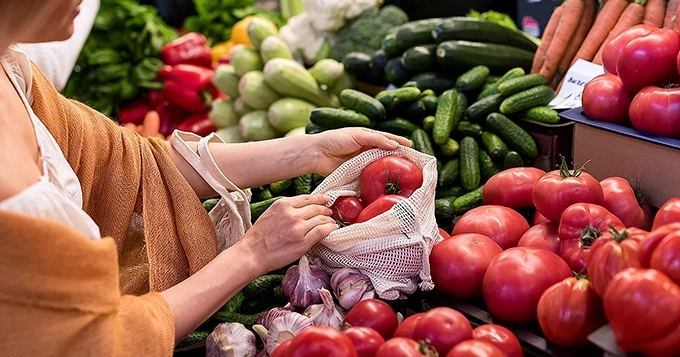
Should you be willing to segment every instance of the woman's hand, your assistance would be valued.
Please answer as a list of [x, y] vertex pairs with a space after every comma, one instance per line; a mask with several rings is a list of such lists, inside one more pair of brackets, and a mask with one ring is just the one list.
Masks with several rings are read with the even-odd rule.
[[246, 233], [238, 245], [245, 245], [248, 252], [252, 253], [253, 259], [257, 260], [261, 266], [262, 274], [282, 267], [293, 262], [303, 255], [316, 243], [338, 227], [335, 222], [330, 216], [332, 212], [326, 205], [327, 201], [325, 195], [304, 195], [282, 198], [276, 201], [259, 217], [257, 221]]
[[316, 151], [319, 155], [314, 166], [314, 172], [324, 176], [329, 174], [344, 162], [362, 152], [373, 148], [377, 148], [385, 150], [394, 150], [398, 148], [398, 145], [410, 146], [410, 141], [404, 137], [365, 128], [359, 128], [355, 127], [326, 131], [312, 136], [315, 141]]

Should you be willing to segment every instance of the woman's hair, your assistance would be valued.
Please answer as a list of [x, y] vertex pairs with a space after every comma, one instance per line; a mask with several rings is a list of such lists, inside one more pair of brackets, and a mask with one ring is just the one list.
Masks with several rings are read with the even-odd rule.
[[45, 19], [60, 5], [60, 0], [2, 0], [0, 3], [0, 52], [4, 51], [7, 46], [13, 43], [22, 41], [26, 38], [31, 38], [38, 31], [42, 28], [41, 23]]

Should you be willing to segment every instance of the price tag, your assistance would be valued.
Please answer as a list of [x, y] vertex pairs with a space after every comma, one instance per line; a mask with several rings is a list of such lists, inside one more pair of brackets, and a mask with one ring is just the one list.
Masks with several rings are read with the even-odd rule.
[[581, 106], [581, 97], [584, 85], [595, 77], [604, 73], [603, 66], [592, 63], [579, 58], [568, 71], [561, 87], [555, 98], [547, 106], [556, 110], [569, 109]]

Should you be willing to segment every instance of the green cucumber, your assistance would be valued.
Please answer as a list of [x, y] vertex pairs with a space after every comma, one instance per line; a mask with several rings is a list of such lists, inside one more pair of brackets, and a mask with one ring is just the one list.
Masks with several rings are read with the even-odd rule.
[[481, 175], [483, 180], [487, 180], [494, 175], [501, 171], [500, 170], [489, 154], [484, 150], [480, 149], [479, 154], [479, 162]]
[[412, 135], [413, 131], [420, 128], [418, 125], [406, 119], [397, 117], [396, 118], [379, 122], [376, 123], [375, 129], [386, 132], [406, 137], [410, 137]]
[[509, 70], [504, 74], [496, 81], [490, 84], [483, 89], [479, 94], [475, 100], [479, 100], [483, 98], [491, 95], [500, 93], [498, 86], [505, 81], [525, 75], [525, 71], [522, 67], [517, 67]]
[[472, 123], [468, 121], [460, 121], [456, 127], [454, 133], [458, 137], [464, 137], [468, 136], [476, 138], [481, 137], [484, 131], [481, 125], [476, 123]]
[[466, 70], [478, 65], [484, 65], [488, 67], [492, 73], [503, 73], [515, 67], [522, 67], [526, 72], [530, 71], [534, 56], [534, 52], [507, 45], [457, 40], [443, 41], [437, 47], [437, 59], [440, 65], [447, 68], [461, 69]]
[[411, 21], [398, 27], [396, 30], [395, 35], [396, 46], [403, 50], [410, 48], [414, 46], [423, 44], [434, 43], [434, 40], [432, 36], [432, 30], [443, 20], [440, 18], [430, 18], [426, 19]]
[[424, 103], [419, 100], [415, 100], [403, 104], [397, 107], [396, 110], [392, 110], [389, 114], [393, 115], [397, 115], [406, 119], [416, 122], [420, 121], [424, 117], [428, 115], [427, 109]]
[[447, 158], [455, 156], [458, 153], [459, 149], [459, 143], [455, 140], [451, 138], [448, 138], [446, 142], [442, 145], [439, 145], [439, 152], [442, 157]]
[[293, 179], [293, 185], [294, 191], [296, 195], [303, 195], [310, 194], [313, 190], [313, 174], [305, 174], [298, 176]]
[[380, 101], [367, 94], [354, 89], [348, 89], [350, 88], [342, 90], [339, 97], [342, 104], [346, 107], [364, 115], [373, 120], [379, 120], [384, 118], [386, 113], [385, 108]]
[[431, 132], [434, 125], [434, 121], [435, 117], [433, 115], [429, 115], [424, 118], [422, 123], [422, 127], [425, 131], [430, 132]]
[[435, 198], [439, 198], [448, 197], [452, 196], [459, 197], [467, 193], [467, 191], [457, 184], [456, 186], [446, 187], [437, 188], [435, 191]]
[[387, 82], [393, 84], [398, 87], [409, 81], [416, 72], [407, 69], [403, 66], [401, 62], [401, 58], [397, 57], [388, 60], [384, 68], [384, 77]]
[[451, 88], [454, 88], [457, 77], [456, 73], [439, 71], [440, 72], [425, 71], [427, 72], [421, 72], [411, 77], [411, 80], [416, 82], [418, 87], [422, 91], [430, 89], [438, 95]]
[[381, 102], [387, 111], [393, 110], [397, 108], [400, 104], [404, 103], [418, 99], [421, 93], [420, 89], [416, 87], [404, 87], [400, 88], [392, 89], [387, 89], [383, 90], [376, 94], [375, 99]]
[[433, 70], [439, 66], [436, 57], [436, 44], [426, 44], [424, 45], [418, 45], [408, 49], [402, 54], [401, 61], [402, 66], [408, 70], [420, 72]]
[[414, 145], [414, 149], [428, 155], [435, 156], [435, 154], [429, 135], [424, 129], [418, 128], [413, 131], [411, 135], [411, 140], [413, 140]]
[[470, 91], [478, 89], [484, 85], [490, 73], [490, 71], [488, 67], [484, 65], [479, 65], [470, 69], [462, 74], [457, 78], [455, 86], [458, 90], [463, 91]]
[[438, 187], [446, 187], [451, 186], [458, 181], [460, 173], [460, 165], [459, 158], [454, 158], [447, 161], [442, 167], [438, 174]]
[[181, 348], [194, 345], [204, 341], [207, 339], [211, 332], [205, 331], [193, 331], [174, 347], [176, 348]]
[[546, 83], [546, 79], [544, 75], [539, 73], [531, 73], [515, 78], [510, 79], [499, 84], [498, 88], [499, 92], [505, 96], [510, 96], [514, 94]]
[[421, 95], [417, 100], [417, 101], [422, 103], [423, 104], [428, 115], [434, 115], [436, 112], [437, 107], [439, 103], [439, 98], [435, 95], [431, 95], [423, 96]]
[[487, 115], [493, 112], [498, 110], [505, 97], [499, 93], [497, 94], [493, 94], [476, 101], [469, 106], [466, 111], [466, 117], [471, 121], [483, 120]]
[[510, 114], [522, 111], [523, 110], [538, 106], [546, 106], [555, 96], [554, 90], [546, 85], [539, 85], [514, 94], [504, 99], [499, 107], [501, 114]]
[[453, 220], [455, 216], [454, 208], [453, 204], [458, 197], [456, 196], [449, 196], [435, 199], [434, 204], [434, 210], [436, 222], [439, 227], [448, 227], [453, 224]]
[[211, 198], [204, 200], [202, 203], [202, 205], [207, 212], [209, 212], [216, 206], [219, 201], [219, 198]]
[[251, 222], [254, 223], [275, 201], [284, 197], [282, 196], [278, 196], [267, 199], [250, 204], [251, 216]]
[[395, 31], [394, 31], [387, 34], [383, 40], [381, 48], [385, 53], [389, 57], [393, 57], [398, 55], [402, 53], [406, 48], [402, 48], [397, 44]]
[[288, 188], [292, 186], [293, 180], [292, 178], [288, 178], [290, 179], [285, 179], [273, 182], [269, 184], [269, 190], [273, 193], [271, 194], [279, 195], [283, 194]]
[[557, 124], [560, 120], [559, 113], [555, 110], [546, 106], [537, 106], [526, 110], [521, 113], [521, 118], [547, 124]]
[[481, 139], [482, 143], [488, 153], [493, 159], [498, 160], [502, 160], [505, 156], [510, 150], [500, 137], [494, 133], [490, 131], [486, 131], [482, 134]]
[[461, 215], [473, 208], [483, 205], [482, 196], [483, 189], [484, 185], [480, 185], [480, 186], [473, 190], [459, 197], [454, 200], [453, 205], [454, 214]]
[[366, 78], [369, 76], [371, 63], [371, 57], [367, 54], [360, 52], [350, 52], [343, 57], [342, 62], [344, 66], [345, 71], [356, 76], [361, 79], [362, 78]]
[[309, 122], [305, 127], [305, 133], [308, 134], [315, 134], [323, 131], [326, 130], [326, 129], [316, 124]]
[[524, 165], [523, 159], [519, 153], [515, 151], [509, 151], [505, 157], [504, 158], [503, 163], [503, 167], [504, 169], [508, 169], [514, 167], [520, 167]]
[[385, 81], [384, 74], [384, 70], [385, 66], [390, 58], [383, 49], [377, 49], [371, 57], [371, 62], [369, 66], [370, 70], [368, 80], [372, 83], [382, 83]]
[[465, 189], [469, 191], [473, 190], [479, 186], [481, 179], [481, 175], [479, 163], [479, 147], [477, 142], [474, 138], [467, 136], [460, 141], [460, 147], [459, 151], [460, 157], [460, 175], [461, 186]]
[[274, 287], [281, 284], [284, 276], [280, 274], [265, 274], [254, 279], [245, 286], [242, 290], [245, 298], [247, 299], [263, 297], [271, 297]]
[[442, 21], [432, 30], [432, 36], [437, 43], [449, 40], [461, 40], [474, 41], [503, 44], [516, 47], [535, 52], [537, 48], [536, 44], [520, 31], [487, 20], [470, 17], [452, 17]]
[[214, 314], [210, 317], [220, 323], [225, 322], [231, 322], [240, 323], [247, 327], [251, 327], [256, 323], [259, 317], [264, 311], [256, 313], [250, 314], [246, 314], [237, 312], [219, 311]]
[[435, 143], [441, 145], [445, 143], [450, 136], [452, 130], [457, 124], [457, 122], [454, 123], [454, 115], [456, 111], [458, 92], [454, 87], [441, 94], [435, 115], [435, 118], [432, 131], [432, 136]]
[[311, 122], [327, 129], [333, 129], [347, 127], [363, 127], [372, 128], [375, 124], [365, 115], [351, 110], [326, 107], [315, 108], [311, 113], [310, 118]]
[[492, 113], [487, 116], [486, 122], [486, 127], [501, 138], [506, 143], [508, 147], [529, 158], [535, 158], [538, 154], [537, 144], [530, 134], [518, 125], [504, 115], [499, 113]]

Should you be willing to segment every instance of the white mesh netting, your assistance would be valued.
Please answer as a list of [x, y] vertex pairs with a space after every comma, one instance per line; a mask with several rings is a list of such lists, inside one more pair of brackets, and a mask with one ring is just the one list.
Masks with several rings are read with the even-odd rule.
[[409, 294], [416, 291], [419, 278], [421, 290], [431, 290], [434, 286], [430, 275], [429, 253], [439, 237], [434, 211], [434, 201], [437, 178], [436, 158], [406, 147], [400, 147], [394, 151], [374, 149], [362, 153], [344, 163], [322, 181], [313, 193], [324, 193], [330, 197], [329, 206], [340, 196], [358, 196], [360, 188], [359, 181], [362, 170], [370, 163], [384, 156], [397, 155], [413, 161], [423, 172], [423, 184], [409, 197], [397, 203], [392, 209], [365, 222], [353, 224], [336, 230], [313, 247], [308, 253], [310, 260], [321, 266], [330, 274], [343, 267], [356, 268], [369, 277], [379, 297], [388, 300], [393, 300], [401, 297], [403, 293]]

